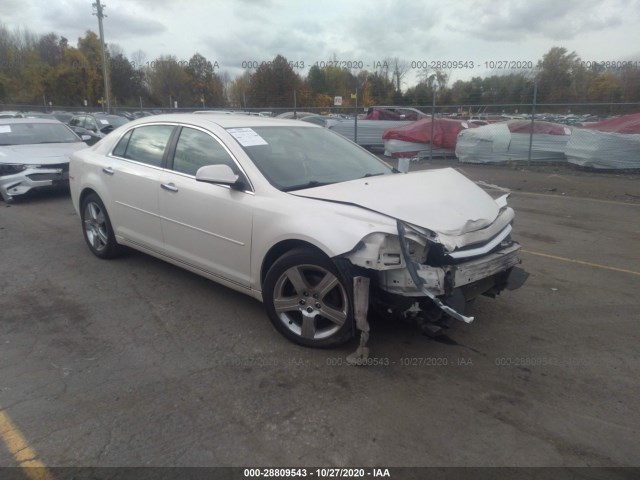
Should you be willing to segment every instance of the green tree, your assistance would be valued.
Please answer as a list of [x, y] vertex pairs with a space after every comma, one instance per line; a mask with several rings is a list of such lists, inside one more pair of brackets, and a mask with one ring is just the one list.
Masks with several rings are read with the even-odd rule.
[[43, 96], [47, 94], [48, 87], [52, 68], [47, 64], [41, 61], [37, 52], [33, 50], [26, 58], [25, 67], [21, 70], [20, 77], [20, 86], [17, 100], [22, 103], [37, 103], [41, 104]]
[[[81, 70], [80, 74], [87, 83], [86, 87], [82, 89], [85, 93], [87, 99], [92, 103], [105, 96], [102, 63], [102, 51], [100, 41], [95, 32], [87, 30], [84, 37], [79, 37], [77, 50], [81, 55], [81, 57], [74, 55], [75, 65]], [[106, 74], [109, 75], [109, 70]]]
[[118, 53], [110, 59], [110, 86], [113, 98], [113, 103], [123, 105], [136, 104], [137, 96], [137, 78], [136, 71], [126, 56], [122, 53]]
[[636, 66], [630, 65], [619, 72], [620, 83], [622, 92], [622, 101], [627, 102], [640, 102], [640, 69]]
[[312, 94], [327, 94], [327, 88], [325, 75], [322, 69], [318, 65], [313, 65], [309, 70], [307, 77], [307, 82]]
[[228, 95], [228, 100], [231, 107], [238, 108], [246, 108], [251, 106], [247, 104], [247, 97], [251, 80], [251, 74], [249, 70], [245, 70], [243, 74], [230, 81], [227, 89]]
[[[157, 104], [164, 105], [177, 101], [179, 106], [184, 106], [185, 102], [191, 103], [192, 98], [188, 87], [189, 77], [184, 67], [178, 64], [176, 57], [168, 55], [166, 56], [161, 56], [151, 63], [152, 65], [149, 72], [149, 83], [152, 97]], [[170, 105], [171, 109], [174, 106]]]
[[589, 100], [599, 102], [619, 102], [622, 97], [622, 86], [620, 81], [612, 72], [604, 72], [599, 74], [590, 82], [590, 86], [588, 92]]
[[52, 67], [56, 67], [62, 63], [65, 49], [68, 48], [67, 41], [64, 37], [60, 38], [56, 34], [52, 32], [41, 37], [38, 42], [37, 47], [37, 51], [39, 52], [40, 60]]
[[299, 76], [289, 64], [285, 57], [278, 55], [269, 63], [261, 64], [250, 78], [248, 93], [249, 92], [251, 107], [291, 107], [293, 104], [294, 92], [302, 86], [302, 82]]
[[201, 102], [208, 106], [220, 107], [226, 104], [224, 93], [224, 86], [219, 76], [215, 74], [214, 68], [211, 62], [197, 52], [192, 56], [186, 69], [186, 72], [189, 76], [189, 87], [193, 105], [200, 105]]
[[62, 62], [52, 71], [48, 87], [48, 95], [55, 105], [82, 106], [86, 100], [89, 107], [95, 107], [99, 105], [98, 100], [103, 97], [103, 87], [100, 77], [81, 51], [76, 48], [67, 48], [64, 52]]
[[552, 47], [537, 64], [540, 69], [538, 76], [538, 94], [540, 102], [553, 103], [565, 103], [575, 101], [586, 93], [584, 91], [584, 83], [585, 69], [581, 63], [581, 59], [575, 51], [569, 53], [566, 48], [560, 47]]

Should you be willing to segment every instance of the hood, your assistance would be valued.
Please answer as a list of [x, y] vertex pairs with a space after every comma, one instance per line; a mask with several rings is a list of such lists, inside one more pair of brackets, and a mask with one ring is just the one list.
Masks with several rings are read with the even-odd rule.
[[473, 182], [452, 168], [372, 177], [291, 192], [293, 195], [321, 200], [351, 204], [364, 208], [446, 235], [460, 235], [487, 227], [495, 221], [500, 211], [498, 204], [485, 192]]
[[70, 154], [81, 149], [86, 148], [86, 144], [82, 142], [75, 142], [71, 143], [55, 143], [41, 144], [0, 146], [0, 163], [13, 164], [50, 165], [64, 163], [68, 163]]

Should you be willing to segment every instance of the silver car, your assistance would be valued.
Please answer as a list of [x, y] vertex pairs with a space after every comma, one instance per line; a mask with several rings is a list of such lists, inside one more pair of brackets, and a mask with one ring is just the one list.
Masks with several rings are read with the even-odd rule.
[[5, 202], [10, 202], [16, 197], [36, 189], [68, 186], [69, 157], [71, 153], [87, 147], [85, 143], [68, 127], [57, 120], [30, 118], [14, 118], [12, 119], [0, 119], [0, 194]]

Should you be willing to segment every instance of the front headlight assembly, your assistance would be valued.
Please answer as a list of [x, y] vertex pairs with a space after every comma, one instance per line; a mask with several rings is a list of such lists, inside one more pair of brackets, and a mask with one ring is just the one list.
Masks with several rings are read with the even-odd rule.
[[4, 176], [17, 174], [27, 169], [29, 165], [21, 164], [0, 164], [0, 176]]

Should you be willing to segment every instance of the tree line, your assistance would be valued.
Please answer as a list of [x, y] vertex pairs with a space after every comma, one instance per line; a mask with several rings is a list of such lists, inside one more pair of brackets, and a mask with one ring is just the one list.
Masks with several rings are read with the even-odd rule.
[[[228, 73], [199, 53], [195, 53], [188, 61], [179, 61], [172, 55], [163, 55], [149, 62], [145, 53], [139, 50], [128, 57], [118, 45], [110, 44], [106, 52], [112, 107], [146, 108], [175, 106], [190, 108], [290, 108], [328, 108], [333, 106], [335, 96], [342, 96], [342, 107], [354, 107], [356, 88], [359, 106], [382, 105], [430, 105], [435, 98], [438, 105], [474, 106], [531, 104], [535, 84], [538, 103], [556, 104], [640, 102], [640, 65], [625, 61], [610, 65], [582, 61], [578, 54], [561, 47], [553, 47], [539, 60], [535, 69], [516, 71], [497, 71], [488, 76], [450, 82], [451, 70], [425, 68], [418, 70], [417, 84], [402, 88], [411, 67], [407, 61], [397, 57], [378, 62], [375, 69], [355, 71], [327, 62], [323, 66], [313, 65], [305, 76], [300, 75], [286, 58], [280, 55], [232, 79]], [[10, 30], [0, 23], [0, 103], [19, 105], [48, 105], [95, 108], [103, 103], [102, 53], [99, 38], [90, 29], [72, 47], [67, 39], [56, 34], [37, 35], [25, 30]]]

